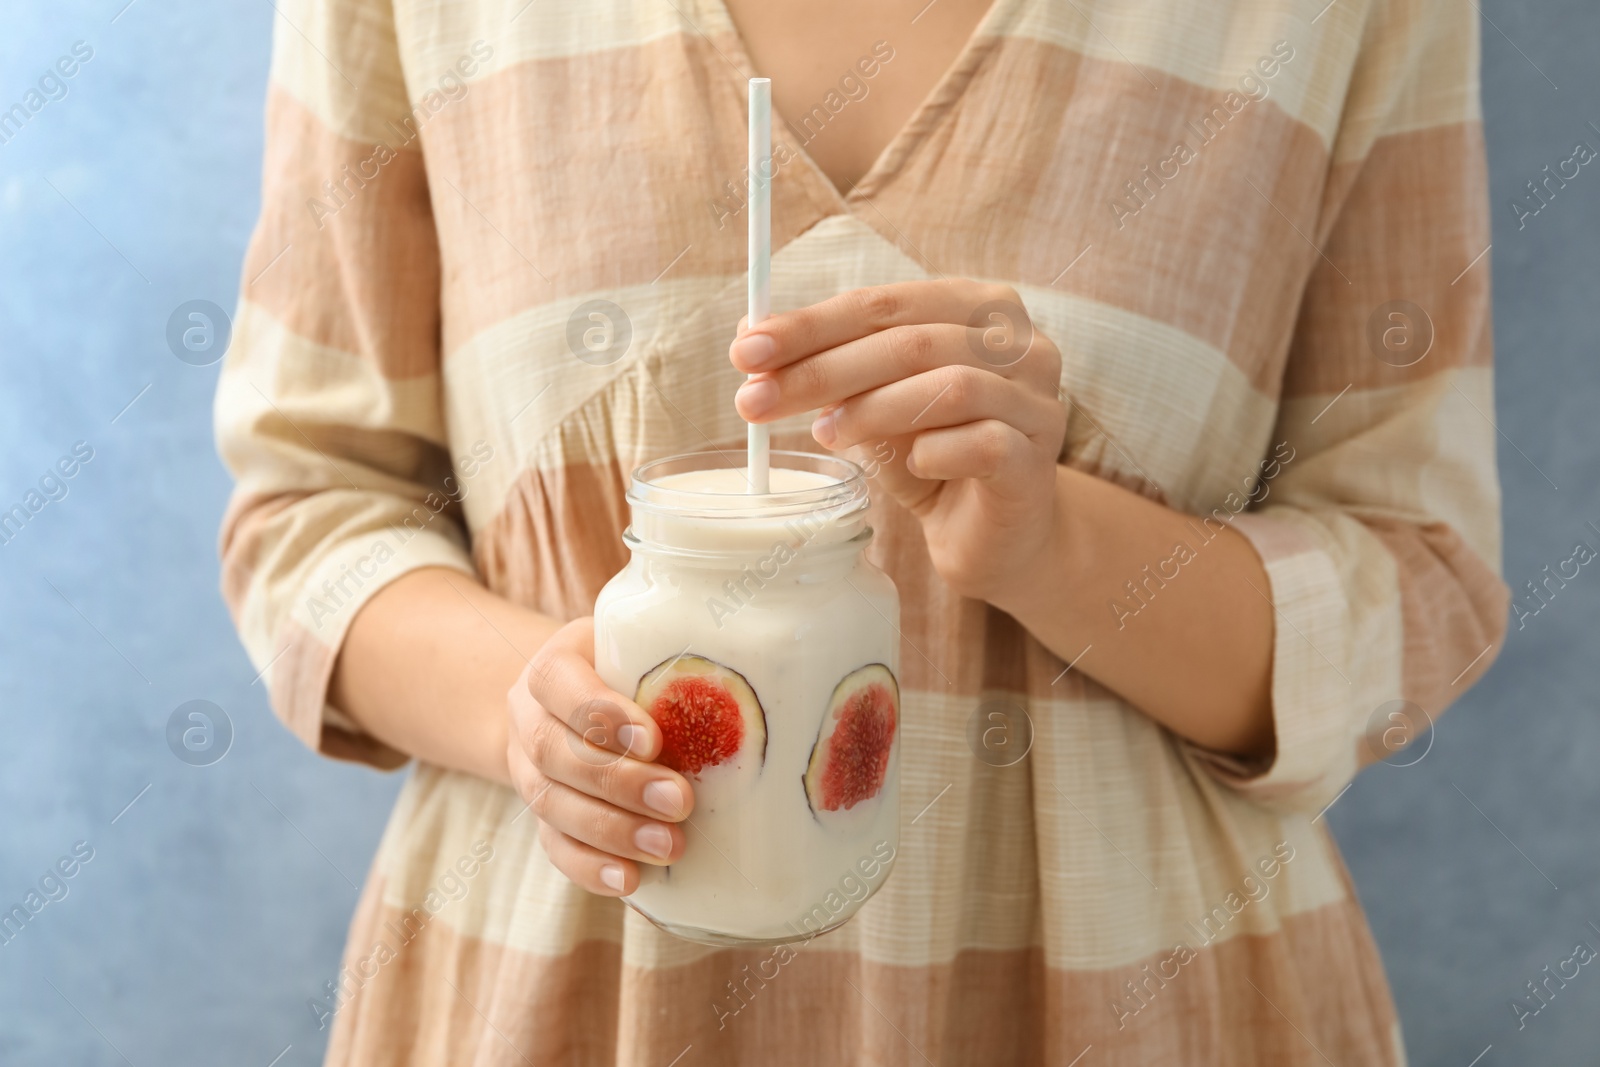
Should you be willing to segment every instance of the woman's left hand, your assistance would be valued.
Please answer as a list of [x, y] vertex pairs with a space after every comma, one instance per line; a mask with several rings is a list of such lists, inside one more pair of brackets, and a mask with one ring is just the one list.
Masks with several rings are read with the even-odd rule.
[[821, 408], [812, 428], [814, 438], [829, 450], [866, 449], [866, 464], [877, 467], [883, 487], [922, 522], [933, 566], [957, 592], [994, 603], [1026, 588], [1035, 558], [1051, 544], [1056, 520], [1056, 467], [1065, 432], [1065, 409], [1059, 394], [1060, 354], [1054, 343], [1032, 327], [1016, 291], [1006, 286], [956, 279], [904, 283], [854, 290], [812, 306], [771, 316], [738, 336], [729, 350], [734, 367], [755, 377], [740, 388], [735, 401], [740, 415], [751, 422], [766, 422]]

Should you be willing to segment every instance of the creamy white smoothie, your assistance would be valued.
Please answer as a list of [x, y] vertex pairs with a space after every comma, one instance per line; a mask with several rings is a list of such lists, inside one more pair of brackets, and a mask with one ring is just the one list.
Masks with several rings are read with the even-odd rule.
[[628, 903], [674, 934], [712, 943], [797, 940], [844, 922], [886, 879], [898, 846], [900, 705], [898, 685], [898, 596], [891, 581], [861, 555], [868, 540], [866, 483], [854, 465], [830, 457], [774, 452], [769, 494], [748, 494], [742, 468], [728, 467], [717, 453], [673, 458], [640, 468], [629, 494], [634, 519], [626, 537], [634, 560], [604, 588], [595, 606], [596, 664], [603, 681], [657, 718], [668, 744], [660, 760], [685, 774], [696, 793], [684, 856], [669, 868], [640, 864], [644, 878]]

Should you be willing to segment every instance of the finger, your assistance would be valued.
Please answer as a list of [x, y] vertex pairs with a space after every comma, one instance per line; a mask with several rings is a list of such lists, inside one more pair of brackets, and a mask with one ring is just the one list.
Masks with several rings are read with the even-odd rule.
[[952, 366], [895, 382], [861, 394], [823, 411], [812, 424], [813, 437], [827, 449], [842, 449], [872, 441], [988, 419], [1010, 423], [1026, 437], [1044, 434], [1060, 421], [1059, 404], [996, 375], [972, 367]]
[[540, 830], [541, 845], [552, 864], [579, 887], [597, 895], [615, 897], [630, 895], [639, 887], [639, 872], [636, 864], [601, 851], [559, 832], [546, 824]]
[[512, 690], [513, 713], [522, 731], [532, 730], [538, 718], [517, 688], [523, 689], [535, 706], [565, 725], [591, 746], [617, 754], [627, 754], [644, 760], [654, 759], [661, 749], [661, 735], [657, 723], [634, 702], [606, 686], [593, 667], [593, 619], [585, 618], [570, 623], [546, 641], [525, 672], [525, 684]]
[[750, 373], [774, 370], [814, 354], [896, 326], [936, 323], [965, 325], [987, 304], [1004, 305], [1025, 319], [1027, 314], [1013, 288], [963, 279], [896, 283], [853, 290], [810, 306], [770, 316], [736, 338], [730, 349], [730, 359], [739, 370]]
[[507, 763], [511, 784], [526, 808], [531, 809], [532, 804], [545, 781], [534, 766], [526, 748], [519, 739], [513, 738], [508, 742]]
[[681, 857], [686, 840], [685, 831], [680, 827], [641, 817], [555, 781], [549, 781], [546, 787], [536, 792], [536, 801], [529, 806], [543, 822], [571, 837], [612, 855], [658, 865], [666, 865]]
[[970, 479], [995, 480], [1022, 473], [1032, 453], [1033, 445], [1019, 430], [1001, 420], [988, 419], [962, 425], [933, 430], [917, 435], [907, 458], [908, 469], [917, 477], [940, 480]]
[[687, 780], [672, 769], [593, 746], [551, 717], [542, 726], [536, 727], [528, 745], [533, 764], [542, 775], [593, 797], [644, 816], [675, 822], [685, 819], [693, 809], [693, 790]]
[[1041, 395], [1054, 395], [1060, 383], [1060, 351], [1042, 334], [1030, 333], [1030, 352], [997, 362], [994, 354], [1006, 352], [1005, 347], [991, 348], [985, 338], [996, 332], [949, 324], [920, 324], [895, 327], [814, 355], [778, 370], [758, 375], [741, 386], [735, 396], [738, 413], [748, 421], [768, 422], [801, 412], [814, 410], [896, 381], [946, 367], [960, 366], [1025, 384]]

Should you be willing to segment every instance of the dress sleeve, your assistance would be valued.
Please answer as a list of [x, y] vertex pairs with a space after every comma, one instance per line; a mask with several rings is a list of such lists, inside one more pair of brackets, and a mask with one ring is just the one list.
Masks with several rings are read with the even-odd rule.
[[[1499, 494], [1493, 400], [1486, 172], [1478, 92], [1479, 25], [1467, 0], [1377, 0], [1368, 19], [1335, 144], [1314, 237], [1321, 250], [1304, 295], [1286, 370], [1273, 453], [1252, 509], [1234, 520], [1265, 561], [1276, 625], [1271, 694], [1276, 735], [1276, 755], [1256, 766], [1202, 751], [1197, 754], [1223, 782], [1268, 807], [1316, 811], [1333, 801], [1358, 771], [1439, 714], [1489, 667], [1505, 634], [1509, 596], [1500, 576]], [[1395, 720], [1398, 700], [1421, 708]]]
[[268, 98], [261, 215], [246, 256], [234, 330], [214, 402], [219, 453], [237, 481], [221, 530], [222, 592], [252, 661], [268, 686], [274, 711], [302, 741], [326, 755], [394, 768], [407, 757], [375, 740], [326, 699], [340, 644], [356, 612], [380, 588], [416, 567], [445, 566], [472, 573], [442, 417], [440, 366], [440, 261], [428, 186], [415, 126], [428, 111], [408, 105], [390, 5], [382, 0], [278, 0]]

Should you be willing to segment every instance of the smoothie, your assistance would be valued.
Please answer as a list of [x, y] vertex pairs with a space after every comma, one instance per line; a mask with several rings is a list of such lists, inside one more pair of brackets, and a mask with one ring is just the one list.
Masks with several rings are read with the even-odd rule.
[[609, 686], [633, 698], [661, 724], [665, 743], [661, 761], [685, 774], [696, 793], [684, 856], [671, 867], [642, 866], [643, 882], [627, 902], [663, 928], [693, 940], [719, 944], [794, 941], [843, 923], [887, 878], [898, 843], [900, 699], [898, 684], [898, 599], [893, 583], [861, 554], [869, 539], [865, 482], [855, 465], [828, 457], [775, 452], [769, 494], [749, 494], [742, 468], [718, 466], [715, 453], [667, 460], [641, 468], [630, 491], [632, 562], [606, 586], [595, 607], [597, 669]]

